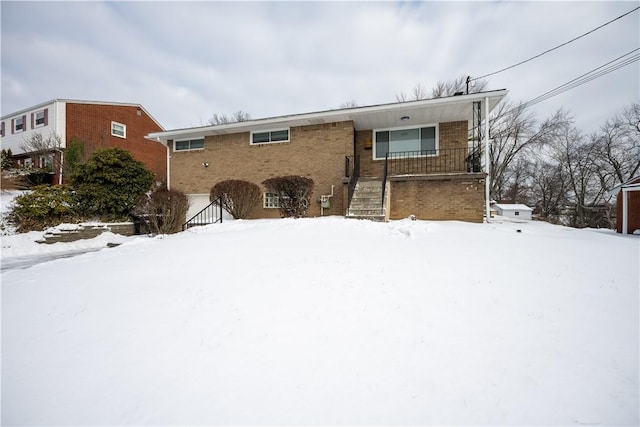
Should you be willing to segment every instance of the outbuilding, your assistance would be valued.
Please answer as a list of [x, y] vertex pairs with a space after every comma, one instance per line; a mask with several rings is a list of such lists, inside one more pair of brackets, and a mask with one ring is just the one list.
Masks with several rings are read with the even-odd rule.
[[523, 204], [495, 204], [494, 207], [497, 211], [497, 214], [500, 216], [525, 220], [532, 220], [532, 208], [529, 207]]
[[640, 175], [614, 187], [609, 193], [610, 196], [616, 195], [617, 199], [616, 220], [616, 232], [624, 234], [633, 234], [635, 230], [640, 230]]

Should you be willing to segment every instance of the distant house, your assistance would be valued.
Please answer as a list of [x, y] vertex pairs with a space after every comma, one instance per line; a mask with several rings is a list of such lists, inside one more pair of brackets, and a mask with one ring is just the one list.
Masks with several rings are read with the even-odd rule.
[[507, 94], [506, 90], [491, 91], [433, 99], [297, 114], [203, 127], [171, 130], [149, 134], [147, 138], [166, 144], [169, 187], [187, 193], [194, 207], [205, 207], [209, 202], [209, 190], [218, 182], [230, 179], [240, 179], [256, 183], [263, 191], [263, 202], [251, 215], [255, 218], [279, 217], [279, 200], [263, 186], [263, 181], [274, 176], [299, 175], [314, 180], [314, 192], [307, 211], [308, 216], [337, 215], [378, 220], [399, 219], [414, 215], [417, 219], [483, 221], [485, 209], [485, 173], [481, 167], [480, 141], [470, 139], [470, 133], [481, 116], [495, 107]]
[[617, 211], [616, 216], [616, 230], [618, 233], [631, 234], [636, 230], [640, 230], [640, 176], [638, 176], [616, 186], [609, 192], [609, 196], [616, 195], [617, 199], [616, 207]]
[[495, 204], [491, 206], [497, 211], [497, 215], [506, 217], [519, 219], [526, 220], [531, 220], [533, 209], [523, 204]]
[[[96, 149], [110, 147], [121, 147], [131, 152], [134, 158], [144, 163], [154, 174], [157, 181], [166, 180], [166, 150], [162, 145], [144, 138], [148, 133], [162, 131], [163, 127], [139, 104], [71, 100], [65, 99], [55, 99], [1, 117], [0, 142], [2, 149], [11, 150], [14, 162], [20, 167], [49, 168], [52, 174], [52, 183], [62, 184], [64, 180], [63, 172], [64, 152], [70, 141], [75, 138], [83, 143], [85, 156], [89, 155]], [[45, 150], [34, 151], [24, 144], [35, 135], [40, 135], [44, 139], [59, 138], [59, 145]]]

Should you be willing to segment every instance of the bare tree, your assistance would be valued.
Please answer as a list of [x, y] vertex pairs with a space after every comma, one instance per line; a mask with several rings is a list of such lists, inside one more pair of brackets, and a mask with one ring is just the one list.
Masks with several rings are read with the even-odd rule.
[[38, 165], [52, 168], [53, 172], [60, 169], [62, 159], [61, 154], [63, 146], [63, 142], [61, 137], [54, 133], [49, 134], [49, 136], [45, 137], [39, 132], [31, 134], [30, 138], [25, 138], [19, 147], [26, 153], [39, 159], [41, 158], [45, 160], [45, 165]]
[[403, 102], [452, 96], [458, 93], [476, 93], [485, 90], [489, 82], [483, 79], [474, 80], [467, 76], [463, 75], [449, 81], [438, 81], [432, 89], [430, 93], [419, 81], [408, 93], [402, 92], [395, 95], [397, 102]]
[[238, 110], [229, 117], [224, 113], [219, 115], [215, 114], [207, 121], [211, 125], [217, 125], [233, 123], [238, 122], [242, 122], [251, 120], [251, 115], [241, 110]]
[[537, 214], [543, 219], [553, 222], [558, 222], [561, 214], [566, 203], [566, 179], [564, 169], [561, 164], [553, 161], [538, 160], [533, 163], [533, 168], [531, 172], [531, 184], [532, 196]]
[[520, 157], [526, 157], [531, 154], [530, 149], [548, 143], [558, 131], [562, 125], [570, 121], [568, 114], [562, 110], [558, 110], [555, 114], [538, 125], [533, 113], [525, 111], [526, 107], [522, 102], [516, 105], [503, 101], [491, 114], [489, 126], [489, 137], [493, 142], [489, 145], [491, 197], [497, 200], [502, 199], [508, 186], [509, 169]]
[[623, 112], [606, 121], [598, 133], [592, 136], [593, 141], [596, 146], [595, 156], [603, 174], [604, 185], [610, 188], [619, 183], [624, 182], [636, 176], [640, 170], [640, 103], [634, 103], [629, 107], [625, 108]]
[[411, 89], [411, 91], [407, 94], [403, 92], [396, 94], [396, 100], [399, 102], [403, 102], [421, 100], [427, 99], [429, 98], [427, 89], [419, 82]]
[[339, 105], [339, 109], [343, 109], [359, 107], [356, 101], [354, 100], [348, 100], [350, 101], [346, 101]]

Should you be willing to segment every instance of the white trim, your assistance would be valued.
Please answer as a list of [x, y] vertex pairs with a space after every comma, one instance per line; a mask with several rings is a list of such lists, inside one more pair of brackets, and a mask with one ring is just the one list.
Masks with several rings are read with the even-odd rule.
[[640, 191], [640, 184], [633, 184], [626, 186], [622, 187], [622, 234], [628, 234], [628, 216], [629, 204], [628, 200], [629, 194], [627, 193], [634, 191]]
[[485, 169], [486, 174], [485, 181], [485, 212], [486, 222], [489, 223], [491, 218], [490, 211], [490, 164], [489, 141], [489, 112], [490, 108], [489, 101], [489, 97], [485, 97], [485, 136]]
[[[34, 128], [38, 128], [46, 126], [45, 125], [46, 118], [45, 115], [45, 109], [41, 109], [33, 112], [34, 116]], [[42, 123], [38, 124], [38, 114], [42, 114]]]
[[[279, 199], [277, 193], [273, 192], [263, 192], [263, 208], [268, 209], [278, 209], [280, 208]], [[269, 205], [268, 207], [267, 202], [267, 194], [272, 195], [271, 198], [275, 198], [277, 200], [273, 202], [274, 206]], [[274, 205], [277, 204], [277, 206]]]
[[[250, 145], [261, 145], [270, 144], [283, 143], [290, 142], [291, 136], [289, 127], [285, 128], [270, 129], [262, 130], [256, 130], [250, 132], [250, 140], [249, 138]], [[287, 134], [287, 140], [281, 140], [271, 141], [271, 134], [274, 132], [281, 132], [286, 130]], [[253, 138], [255, 134], [260, 134], [262, 133], [269, 133], [270, 141], [260, 142], [254, 142]]]
[[376, 158], [376, 136], [377, 132], [382, 132], [386, 131], [390, 132], [394, 131], [410, 129], [416, 129], [421, 130], [422, 128], [435, 127], [435, 146], [436, 154], [432, 154], [412, 156], [416, 158], [423, 157], [436, 157], [438, 156], [437, 152], [439, 148], [439, 123], [432, 123], [428, 124], [413, 125], [397, 127], [381, 128], [373, 129], [372, 142], [372, 160], [377, 161], [386, 159], [384, 157]]
[[[176, 152], [195, 151], [204, 150], [204, 145], [205, 139], [204, 137], [197, 137], [193, 138], [179, 139], [173, 141], [173, 151]], [[176, 148], [176, 143], [179, 142], [183, 142], [188, 141], [190, 146], [192, 141], [200, 141], [198, 140], [202, 140], [203, 146], [195, 148], [179, 149]]]
[[[26, 120], [25, 115], [18, 115], [20, 116], [16, 116], [13, 120], [13, 126], [14, 124], [12, 131], [14, 134], [20, 132], [25, 132], [26, 130]], [[18, 129], [18, 119], [22, 121], [21, 125], [21, 129]]]
[[[111, 136], [120, 137], [118, 138], [126, 139], [126, 125], [118, 122], [112, 121], [111, 122]], [[122, 128], [123, 135], [122, 135], [115, 133], [114, 132], [114, 125], [117, 126], [121, 126]]]
[[400, 116], [407, 115], [411, 116], [422, 109], [442, 106], [465, 105], [477, 100], [488, 98], [495, 107], [509, 92], [505, 89], [486, 92], [416, 101], [412, 101], [323, 111], [310, 113], [305, 113], [251, 120], [220, 125], [215, 125], [192, 128], [185, 128], [151, 133], [146, 136], [149, 140], [158, 138], [166, 144], [169, 140], [177, 138], [188, 138], [193, 135], [198, 136], [246, 132], [253, 130], [265, 130], [285, 126], [291, 127], [356, 120], [361, 116], [376, 113], [394, 113]]

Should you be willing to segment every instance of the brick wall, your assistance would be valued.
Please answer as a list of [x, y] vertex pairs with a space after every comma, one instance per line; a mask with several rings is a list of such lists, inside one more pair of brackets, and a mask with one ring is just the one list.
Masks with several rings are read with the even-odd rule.
[[401, 219], [413, 214], [419, 219], [432, 220], [457, 220], [473, 222], [482, 222], [484, 211], [484, 183], [485, 173], [475, 174], [398, 178], [391, 178], [391, 208], [390, 219]]
[[[357, 131], [355, 136], [356, 146], [356, 151], [360, 156], [360, 175], [366, 177], [382, 177], [384, 166], [384, 160], [373, 160], [373, 150], [372, 146], [373, 140], [373, 130], [364, 130], [362, 131]], [[468, 147], [468, 121], [458, 121], [454, 122], [439, 123], [438, 129], [439, 149], [464, 148]], [[434, 164], [439, 164], [439, 160], [433, 159]], [[451, 161], [456, 161], [452, 155]]]
[[[145, 139], [144, 136], [152, 132], [162, 131], [161, 127], [141, 109], [136, 106], [95, 104], [66, 103], [66, 129], [67, 143], [75, 137], [84, 143], [86, 158], [97, 149], [111, 147], [118, 147], [123, 148], [131, 152], [134, 158], [144, 163], [155, 175], [155, 181], [161, 181], [166, 180], [166, 149], [162, 144]], [[113, 121], [126, 125], [126, 138], [122, 138], [111, 135], [111, 121]]]
[[[171, 142], [171, 188], [181, 190], [188, 194], [208, 194], [212, 186], [221, 181], [229, 179], [241, 179], [256, 183], [264, 191], [263, 181], [272, 177], [288, 175], [300, 175], [312, 178], [315, 184], [307, 216], [320, 216], [319, 197], [331, 192], [331, 185], [335, 186], [330, 208], [324, 210], [324, 215], [344, 215], [343, 192], [344, 161], [345, 155], [353, 152], [354, 129], [352, 121], [344, 122], [310, 126], [290, 127], [290, 142], [250, 145], [250, 132], [225, 135], [209, 136], [205, 137], [205, 148], [201, 150], [175, 152]], [[252, 214], [253, 218], [271, 218], [280, 216], [279, 209], [264, 209], [261, 204]], [[207, 162], [208, 168], [202, 165]]]

